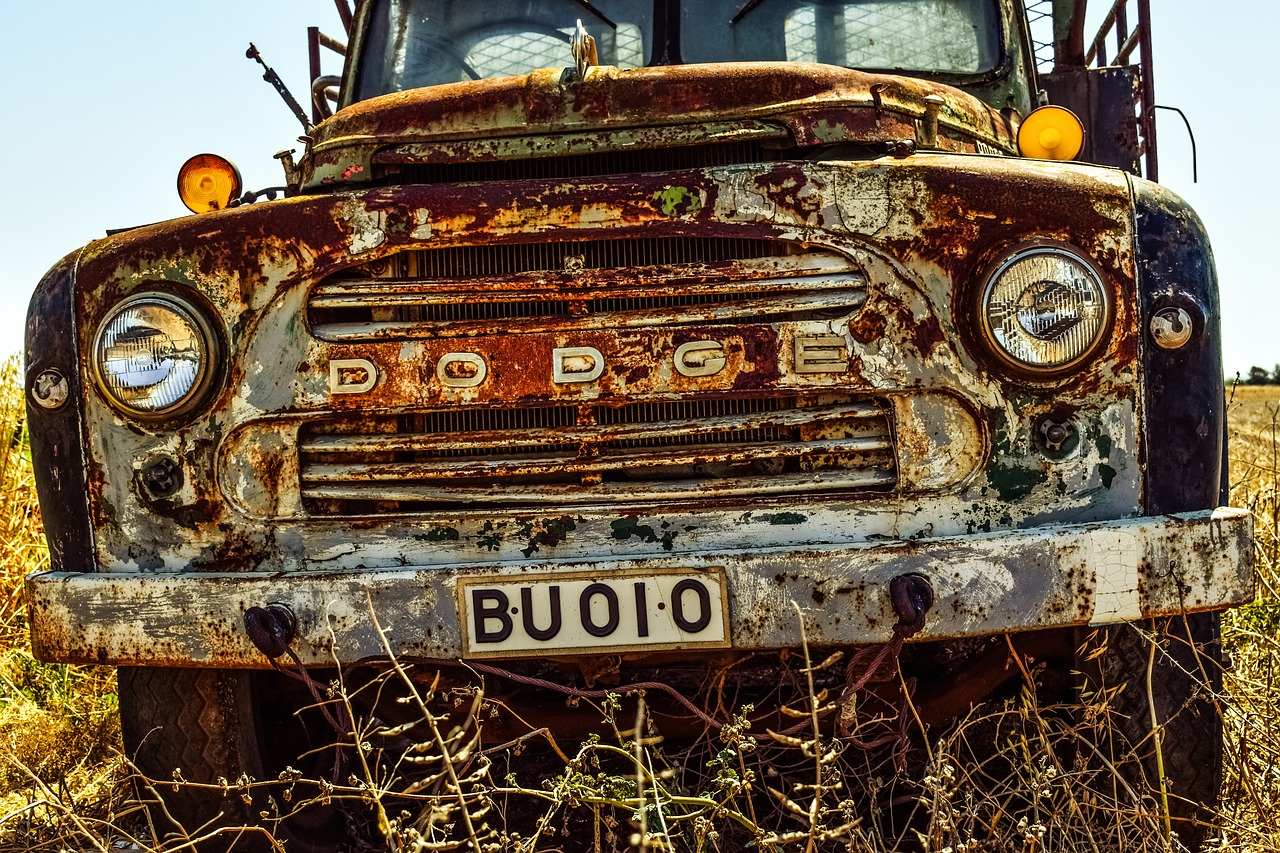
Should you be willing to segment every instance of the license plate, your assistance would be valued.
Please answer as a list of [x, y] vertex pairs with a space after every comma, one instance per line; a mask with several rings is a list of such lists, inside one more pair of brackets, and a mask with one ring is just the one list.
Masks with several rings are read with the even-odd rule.
[[700, 571], [681, 569], [602, 575], [598, 573], [565, 573], [513, 580], [508, 576], [463, 577], [458, 583], [458, 603], [466, 658], [535, 656], [630, 651], [729, 647], [729, 639], [725, 576], [722, 567]]

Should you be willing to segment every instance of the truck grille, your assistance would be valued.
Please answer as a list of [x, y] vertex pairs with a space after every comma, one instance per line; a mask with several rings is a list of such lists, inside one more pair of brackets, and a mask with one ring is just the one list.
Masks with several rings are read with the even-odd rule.
[[788, 149], [780, 148], [778, 140], [742, 140], [689, 146], [627, 151], [609, 151], [561, 156], [533, 157], [476, 162], [401, 164], [388, 163], [385, 155], [375, 160], [376, 176], [389, 184], [419, 184], [466, 183], [536, 179], [559, 179], [662, 172], [733, 165], [772, 162], [788, 156]]
[[305, 426], [298, 440], [301, 486], [306, 511], [318, 515], [359, 515], [491, 505], [507, 507], [574, 504], [632, 504], [645, 501], [893, 489], [897, 481], [889, 419], [878, 401], [865, 398], [757, 398], [632, 403], [614, 407], [599, 404], [559, 405], [517, 409], [442, 409], [408, 416], [322, 421]]
[[827, 319], [848, 314], [865, 302], [866, 275], [850, 260], [830, 251], [805, 251], [781, 241], [707, 238], [650, 239], [492, 245], [411, 251], [351, 270], [323, 281], [309, 294], [308, 315], [313, 334], [322, 340], [338, 342], [415, 339], [608, 328]]

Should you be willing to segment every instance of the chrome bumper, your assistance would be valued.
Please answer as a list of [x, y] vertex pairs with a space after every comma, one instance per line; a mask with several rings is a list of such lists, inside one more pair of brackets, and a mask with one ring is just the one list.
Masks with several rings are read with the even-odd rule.
[[815, 646], [867, 644], [888, 641], [897, 618], [888, 593], [892, 578], [910, 572], [926, 577], [936, 598], [916, 639], [928, 640], [1113, 622], [1228, 607], [1248, 602], [1254, 595], [1252, 516], [1244, 510], [1224, 508], [1211, 511], [923, 540], [613, 561], [392, 569], [358, 572], [289, 574], [225, 573], [146, 574], [45, 572], [29, 576], [26, 585], [35, 655], [60, 662], [258, 668], [268, 664], [246, 635], [243, 613], [252, 607], [282, 602], [296, 614], [298, 631], [292, 646], [304, 664], [329, 665], [385, 655], [380, 629], [397, 655], [451, 659], [463, 655], [456, 592], [459, 577], [479, 576], [507, 580], [557, 572], [634, 574], [656, 569], [725, 569], [730, 642], [734, 649], [753, 650], [799, 646], [800, 632], [793, 600], [803, 608], [809, 643]]

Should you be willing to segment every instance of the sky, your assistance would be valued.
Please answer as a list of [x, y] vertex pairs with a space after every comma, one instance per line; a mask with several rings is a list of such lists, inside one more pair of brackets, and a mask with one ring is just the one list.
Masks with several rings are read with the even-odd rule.
[[[306, 27], [313, 25], [334, 36], [342, 34], [337, 11], [330, 0], [220, 0], [216, 3], [169, 0], [35, 2], [0, 0], [5, 32], [0, 71], [10, 90], [0, 122], [0, 188], [0, 354], [20, 351], [27, 303], [37, 281], [60, 257], [109, 230], [187, 215], [174, 190], [178, 169], [190, 155], [208, 151], [228, 157], [240, 169], [246, 189], [282, 184], [282, 171], [271, 155], [296, 143], [301, 127], [244, 52], [252, 40], [301, 101], [307, 90]], [[1280, 137], [1280, 112], [1274, 102], [1274, 33], [1280, 31], [1280, 4], [1255, 0], [1152, 0], [1156, 102], [1181, 108], [1192, 124], [1197, 144], [1199, 181], [1193, 184], [1191, 144], [1178, 116], [1159, 112], [1160, 181], [1187, 199], [1205, 221], [1215, 250], [1222, 294], [1224, 357], [1227, 374], [1280, 364], [1280, 282], [1270, 253], [1280, 248], [1273, 205], [1280, 192], [1280, 170], [1268, 151]], [[325, 73], [339, 73], [340, 57], [327, 54]]]

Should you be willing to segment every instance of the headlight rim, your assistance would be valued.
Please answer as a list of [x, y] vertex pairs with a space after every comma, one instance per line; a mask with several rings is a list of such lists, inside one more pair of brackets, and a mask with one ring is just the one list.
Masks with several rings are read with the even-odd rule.
[[[1073, 376], [1082, 366], [1095, 357], [1111, 337], [1116, 315], [1116, 289], [1110, 279], [1088, 253], [1076, 245], [1054, 239], [1035, 239], [1021, 242], [1001, 252], [994, 262], [985, 265], [976, 290], [975, 311], [979, 333], [978, 338], [984, 350], [1007, 372], [1016, 378], [1035, 383], [1060, 382]], [[1000, 274], [1017, 261], [1034, 254], [1055, 254], [1067, 256], [1087, 269], [1096, 283], [1103, 302], [1104, 314], [1093, 341], [1076, 357], [1066, 362], [1049, 366], [1039, 366], [1019, 360], [1006, 350], [996, 337], [990, 323], [987, 309], [990, 296]]]
[[[209, 402], [220, 384], [225, 348], [220, 328], [210, 319], [213, 315], [212, 309], [194, 294], [180, 293], [159, 283], [151, 288], [135, 291], [114, 304], [104, 313], [96, 327], [87, 353], [90, 369], [97, 391], [110, 408], [128, 418], [152, 426], [182, 422], [188, 419]], [[106, 327], [125, 310], [140, 303], [158, 304], [185, 316], [202, 337], [207, 352], [199, 376], [189, 392], [178, 402], [162, 409], [144, 410], [132, 407], [112, 393], [103, 374], [100, 348]]]

